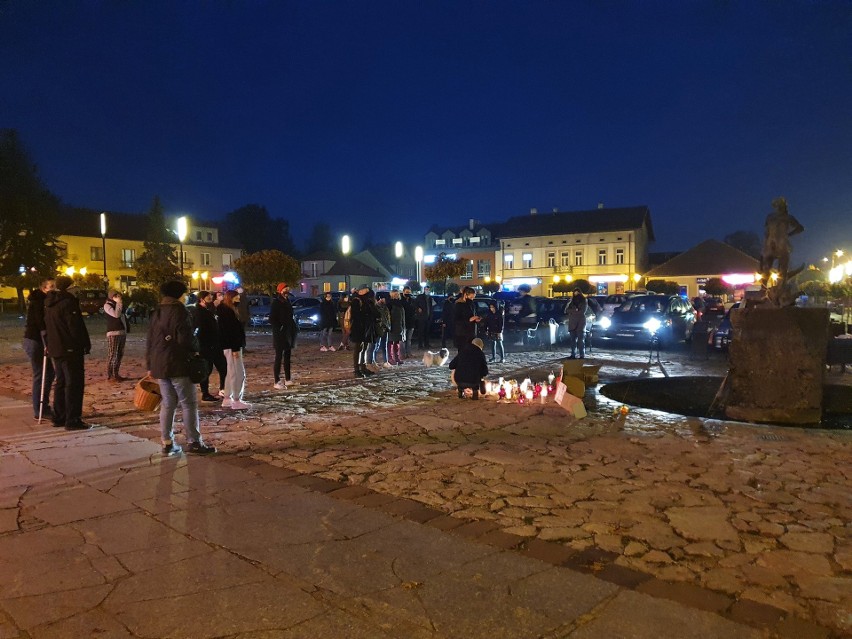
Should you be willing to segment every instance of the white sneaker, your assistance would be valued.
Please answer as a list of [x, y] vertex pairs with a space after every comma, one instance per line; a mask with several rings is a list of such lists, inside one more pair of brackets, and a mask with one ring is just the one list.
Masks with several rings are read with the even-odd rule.
[[222, 403], [222, 408], [228, 408], [232, 407], [232, 400], [228, 398], [225, 398]]
[[224, 389], [220, 389], [217, 396], [225, 398], [225, 393]]
[[328, 349], [329, 351], [334, 352], [336, 351], [335, 347], [331, 346]]
[[323, 345], [320, 349], [321, 352], [326, 352], [328, 349], [324, 346]]
[[235, 400], [231, 403], [230, 408], [236, 410], [247, 409], [251, 408], [251, 404], [237, 400]]
[[391, 368], [394, 366], [388, 362], [386, 362], [381, 366], [384, 368]]
[[283, 381], [279, 381], [274, 383], [273, 388], [276, 390], [286, 390], [287, 386], [286, 385]]

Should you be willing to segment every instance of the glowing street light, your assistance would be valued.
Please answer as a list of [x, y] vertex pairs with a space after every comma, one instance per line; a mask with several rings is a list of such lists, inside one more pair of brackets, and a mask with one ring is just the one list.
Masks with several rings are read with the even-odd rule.
[[102, 248], [103, 270], [103, 279], [105, 288], [108, 292], [109, 286], [109, 279], [107, 274], [106, 253], [106, 248], [105, 239], [107, 226], [106, 225], [106, 213], [102, 212], [100, 215], [100, 227], [102, 238]]
[[422, 283], [422, 273], [421, 273], [423, 257], [423, 250], [422, 246], [415, 246], [415, 257], [417, 268], [417, 273], [418, 283]]
[[[342, 235], [341, 242], [341, 252], [344, 257], [348, 256], [351, 250], [351, 240], [349, 235]], [[350, 286], [348, 270], [348, 262], [345, 262], [345, 275], [344, 273], [345, 280], [346, 292], [348, 293], [350, 289]]]
[[398, 241], [395, 244], [395, 257], [398, 259], [402, 257], [403, 255], [403, 246], [402, 242]]
[[176, 232], [179, 242], [180, 272], [182, 282], [184, 277], [183, 243], [187, 235], [187, 219], [184, 215], [177, 219], [177, 228]]

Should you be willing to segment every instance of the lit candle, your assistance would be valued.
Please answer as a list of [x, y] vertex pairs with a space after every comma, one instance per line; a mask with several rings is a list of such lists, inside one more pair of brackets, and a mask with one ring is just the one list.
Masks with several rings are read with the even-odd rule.
[[491, 394], [492, 390], [492, 382], [490, 381], [486, 381], [485, 384], [485, 394], [487, 395]]
[[547, 396], [548, 394], [548, 390], [547, 386], [543, 386], [541, 390], [540, 399], [541, 403], [544, 404]]
[[527, 400], [528, 401], [532, 400], [534, 395], [533, 390], [529, 389], [528, 388], [525, 392], [525, 396]]
[[551, 372], [548, 376], [548, 385], [551, 387], [555, 378], [555, 375]]

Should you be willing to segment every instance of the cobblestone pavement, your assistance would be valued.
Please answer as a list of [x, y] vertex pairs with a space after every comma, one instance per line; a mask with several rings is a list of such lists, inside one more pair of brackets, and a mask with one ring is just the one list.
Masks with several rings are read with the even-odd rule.
[[[320, 353], [315, 335], [303, 334], [294, 356], [294, 377], [301, 385], [285, 392], [273, 392], [268, 335], [252, 333], [247, 355], [249, 411], [240, 412], [202, 405], [202, 433], [223, 452], [237, 454], [289, 470], [426, 504], [461, 521], [487, 522], [505, 533], [586, 558], [593, 572], [620, 568], [653, 578], [657, 596], [676, 598], [691, 590], [695, 599], [727, 605], [748, 602], [753, 617], [805, 619], [807, 636], [852, 635], [852, 432], [751, 425], [675, 415], [634, 408], [626, 415], [613, 417], [614, 404], [591, 389], [584, 399], [590, 415], [579, 422], [554, 403], [523, 405], [488, 400], [459, 401], [450, 390], [447, 369], [425, 368], [417, 359], [364, 380], [352, 378], [351, 352]], [[105, 382], [105, 348], [96, 319], [91, 328], [96, 347], [87, 365], [86, 417], [95, 423], [157, 440], [156, 416], [132, 409], [133, 384], [117, 386]], [[29, 391], [29, 370], [18, 340], [6, 330], [0, 344], [0, 386], [24, 395]], [[561, 364], [565, 352], [510, 353], [505, 364], [492, 369], [494, 376], [542, 378]], [[597, 348], [588, 360], [602, 365], [601, 381], [639, 376], [648, 359], [648, 353]], [[719, 354], [696, 360], [685, 350], [663, 354], [663, 364], [670, 375], [724, 375], [726, 361]], [[141, 377], [143, 340], [142, 331], [130, 335], [123, 375]], [[851, 375], [831, 379], [848, 385]]]

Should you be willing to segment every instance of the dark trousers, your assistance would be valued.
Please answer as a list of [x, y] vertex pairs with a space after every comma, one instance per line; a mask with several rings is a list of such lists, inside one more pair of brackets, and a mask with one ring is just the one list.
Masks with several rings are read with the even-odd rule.
[[[32, 391], [32, 398], [34, 417], [39, 416], [40, 402], [42, 402], [42, 413], [46, 415], [50, 408], [49, 395], [55, 377], [53, 363], [50, 358], [44, 359], [44, 345], [39, 341], [24, 338], [23, 346], [31, 362], [33, 376]], [[42, 374], [44, 369], [44, 394], [41, 396]]]
[[283, 362], [284, 370], [284, 377], [286, 382], [291, 381], [291, 349], [286, 347], [282, 344], [278, 343], [274, 343], [275, 358], [273, 367], [274, 381], [279, 383], [282, 364]]
[[54, 403], [54, 424], [73, 425], [81, 421], [82, 414], [85, 379], [83, 354], [75, 354], [53, 359], [56, 376], [55, 380]]
[[417, 319], [417, 328], [418, 346], [421, 348], [427, 348], [430, 346], [429, 341], [429, 334], [430, 324], [429, 320]]
[[[224, 384], [227, 373], [227, 363], [222, 349], [216, 349], [212, 351], [205, 351], [202, 354], [208, 364], [209, 370], [212, 372], [215, 367], [219, 375], [220, 388], [224, 388]], [[209, 375], [198, 384], [203, 395], [209, 395]]]

